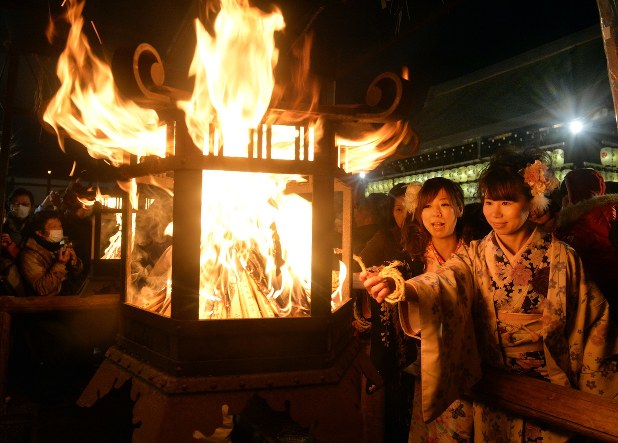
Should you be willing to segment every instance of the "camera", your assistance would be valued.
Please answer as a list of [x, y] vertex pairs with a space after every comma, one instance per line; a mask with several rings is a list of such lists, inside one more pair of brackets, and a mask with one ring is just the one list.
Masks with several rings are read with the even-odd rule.
[[70, 238], [66, 236], [65, 235], [61, 241], [60, 240], [61, 248], [64, 252], [65, 251], [70, 248], [73, 248], [73, 243], [68, 239]]

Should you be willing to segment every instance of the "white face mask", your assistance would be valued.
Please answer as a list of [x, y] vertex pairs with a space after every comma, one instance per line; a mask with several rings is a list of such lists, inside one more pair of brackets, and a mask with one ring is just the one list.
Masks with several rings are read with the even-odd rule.
[[24, 219], [29, 215], [31, 207], [30, 206], [18, 205], [11, 205], [11, 211], [14, 216], [19, 219]]
[[63, 232], [62, 228], [57, 230], [51, 230], [49, 231], [49, 235], [47, 239], [49, 242], [56, 243], [60, 242], [63, 238]]

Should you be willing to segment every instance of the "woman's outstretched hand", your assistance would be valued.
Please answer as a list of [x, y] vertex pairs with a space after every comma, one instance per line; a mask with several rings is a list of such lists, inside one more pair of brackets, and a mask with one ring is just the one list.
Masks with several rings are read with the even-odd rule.
[[386, 297], [394, 291], [395, 287], [395, 281], [389, 277], [384, 277], [376, 273], [366, 271], [360, 273], [359, 278], [371, 297], [375, 299], [378, 303], [382, 303]]

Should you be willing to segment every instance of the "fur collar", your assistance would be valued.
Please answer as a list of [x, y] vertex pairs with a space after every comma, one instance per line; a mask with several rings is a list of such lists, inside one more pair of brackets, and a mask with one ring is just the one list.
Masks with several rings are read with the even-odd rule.
[[611, 204], [618, 206], [618, 194], [608, 194], [606, 195], [593, 197], [589, 199], [581, 201], [574, 205], [564, 208], [560, 211], [557, 224], [558, 228], [562, 228], [570, 225], [574, 223], [582, 216], [594, 208], [600, 206]]

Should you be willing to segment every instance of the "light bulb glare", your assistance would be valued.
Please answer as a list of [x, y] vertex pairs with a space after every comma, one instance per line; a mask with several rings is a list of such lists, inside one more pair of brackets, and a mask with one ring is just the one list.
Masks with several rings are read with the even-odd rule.
[[574, 120], [569, 123], [569, 130], [570, 130], [572, 134], [577, 134], [581, 132], [583, 130], [584, 126], [581, 120]]

